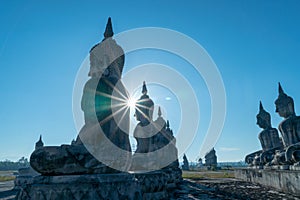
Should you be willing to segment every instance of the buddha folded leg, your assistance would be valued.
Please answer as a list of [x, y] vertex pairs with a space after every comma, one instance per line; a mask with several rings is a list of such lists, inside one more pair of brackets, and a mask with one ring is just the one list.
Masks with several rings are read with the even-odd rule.
[[263, 164], [268, 164], [269, 166], [268, 162], [269, 164], [274, 158], [274, 154], [275, 156], [276, 151], [279, 151], [277, 150], [282, 151], [283, 149], [283, 147], [275, 147], [277, 148], [273, 148], [262, 152], [260, 158], [260, 159]]
[[30, 159], [30, 163], [33, 169], [44, 175], [82, 174], [95, 173], [115, 173], [119, 171], [110, 168], [100, 162], [90, 154], [84, 146], [85, 145], [62, 145], [60, 146], [46, 146], [35, 150], [31, 155]]
[[63, 145], [59, 147], [51, 146], [43, 147], [35, 150], [31, 155], [30, 159], [30, 163], [33, 169], [34, 169], [40, 173], [46, 175], [54, 175], [69, 174], [88, 173], [88, 170], [86, 169], [82, 166], [80, 164], [74, 157], [70, 156], [70, 155], [67, 149], [71, 145]]
[[255, 159], [256, 155], [260, 155], [262, 152], [262, 150], [259, 150], [255, 152], [247, 155], [245, 158], [245, 162], [250, 165], [252, 166]]
[[290, 162], [291, 163], [299, 163], [300, 161], [300, 143], [296, 143], [298, 144], [291, 145], [288, 147], [286, 151], [285, 156], [286, 161]]

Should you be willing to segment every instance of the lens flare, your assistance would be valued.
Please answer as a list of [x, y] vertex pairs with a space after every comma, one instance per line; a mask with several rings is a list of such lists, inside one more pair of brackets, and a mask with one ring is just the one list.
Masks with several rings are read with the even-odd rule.
[[134, 109], [135, 108], [136, 100], [135, 98], [131, 97], [130, 96], [127, 100], [127, 106], [131, 108], [132, 109]]

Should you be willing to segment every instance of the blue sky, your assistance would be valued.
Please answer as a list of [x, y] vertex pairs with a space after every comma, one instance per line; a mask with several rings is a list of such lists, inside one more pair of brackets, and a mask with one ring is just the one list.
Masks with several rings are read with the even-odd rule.
[[[172, 29], [187, 35], [203, 46], [217, 65], [224, 82], [227, 98], [227, 114], [223, 131], [215, 147], [219, 161], [236, 161], [243, 160], [245, 155], [261, 148], [257, 137], [260, 130], [256, 125], [255, 117], [258, 111], [259, 100], [262, 100], [265, 109], [271, 113], [273, 125], [275, 128], [282, 119], [275, 113], [274, 101], [277, 97], [277, 84], [280, 80], [286, 93], [294, 98], [296, 113], [300, 111], [299, 72], [300, 60], [300, 18], [299, 13], [300, 5], [299, 1], [242, 1], [184, 1], [176, 3], [171, 1], [36, 1], [1, 1], [0, 20], [1, 25], [0, 38], [0, 91], [2, 91], [0, 109], [0, 136], [0, 160], [8, 159], [16, 160], [22, 156], [29, 157], [40, 134], [42, 134], [45, 145], [58, 145], [69, 142], [78, 135], [73, 121], [72, 106], [72, 93], [77, 71], [93, 45], [102, 40], [102, 36], [108, 16], [111, 16], [115, 33], [142, 27], [160, 27]], [[186, 153], [188, 158], [193, 161], [197, 159], [203, 135], [209, 123], [210, 113], [209, 95], [201, 77], [192, 76], [188, 79], [197, 92], [201, 114], [201, 122], [198, 136], [191, 147]], [[125, 72], [136, 65], [154, 61], [172, 66], [180, 71], [179, 65], [186, 65], [182, 60], [168, 55], [152, 56], [157, 54], [150, 52], [127, 55]], [[177, 103], [164, 102], [158, 100], [161, 104], [165, 103], [167, 108], [174, 106], [174, 113], [170, 115], [170, 122], [177, 120]], [[161, 93], [149, 90], [154, 98]], [[177, 129], [177, 123], [173, 123], [173, 130]], [[185, 71], [187, 77], [193, 72]]]

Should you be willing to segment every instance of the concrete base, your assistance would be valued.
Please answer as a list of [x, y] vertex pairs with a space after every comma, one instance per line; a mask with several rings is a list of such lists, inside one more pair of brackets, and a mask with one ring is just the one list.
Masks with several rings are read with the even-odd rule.
[[172, 190], [181, 180], [181, 170], [179, 169], [170, 168], [153, 172], [145, 173], [129, 173], [107, 174], [93, 174], [73, 175], [45, 176], [41, 175], [32, 177], [27, 177], [23, 176], [23, 178], [19, 180], [19, 191], [16, 197], [17, 200], [27, 200], [31, 199], [46, 200], [58, 199], [71, 200], [77, 199], [84, 200], [104, 199], [117, 200], [122, 200], [124, 199], [131, 200], [154, 199], [152, 200], [168, 199], [168, 191]]
[[235, 178], [240, 179], [246, 181], [257, 183], [270, 187], [272, 187], [280, 191], [288, 193], [295, 195], [300, 195], [300, 171], [278, 170], [271, 170], [263, 169], [265, 170], [253, 169], [248, 169], [244, 168], [246, 169], [237, 169], [233, 172], [235, 172]]
[[300, 171], [300, 166], [296, 165], [298, 166], [293, 165], [295, 166], [290, 166], [290, 170], [295, 171]]
[[250, 166], [252, 167], [248, 167], [248, 169], [263, 169], [263, 166]]

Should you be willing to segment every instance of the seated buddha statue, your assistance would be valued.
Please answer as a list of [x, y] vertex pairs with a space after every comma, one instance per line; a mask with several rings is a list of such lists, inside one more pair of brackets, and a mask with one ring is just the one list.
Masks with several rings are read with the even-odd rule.
[[272, 162], [277, 165], [284, 164], [292, 164], [296, 163], [300, 161], [300, 117], [295, 115], [294, 104], [294, 100], [284, 92], [279, 82], [279, 95], [275, 102], [276, 107], [276, 111], [279, 115], [285, 119], [279, 124], [279, 130], [282, 136], [283, 140], [284, 147], [284, 151], [278, 151], [276, 155]]
[[[109, 17], [104, 35], [104, 39], [90, 50], [90, 70], [88, 75], [90, 78], [85, 84], [81, 101], [81, 108], [84, 114], [85, 125], [81, 129], [77, 138], [71, 145], [51, 146], [40, 146], [31, 154], [30, 161], [32, 168], [44, 175], [78, 174], [93, 173], [115, 173], [120, 171], [112, 167], [107, 162], [113, 162], [118, 162], [118, 166], [124, 166], [124, 172], [130, 166], [131, 160], [131, 150], [128, 133], [129, 131], [129, 113], [126, 109], [120, 112], [114, 112], [113, 108], [115, 104], [121, 104], [127, 97], [127, 92], [121, 81], [121, 76], [124, 64], [124, 53], [122, 49], [112, 37], [113, 33], [111, 20]], [[121, 149], [128, 154], [118, 159], [112, 159], [112, 155], [107, 152], [114, 152], [115, 148]], [[117, 121], [118, 116], [122, 116], [121, 121]], [[117, 96], [113, 96], [114, 91], [117, 91]], [[120, 99], [120, 102], [115, 102], [115, 99]], [[122, 129], [119, 127], [122, 123]], [[101, 162], [106, 159], [106, 162]]]
[[258, 126], [263, 129], [259, 134], [258, 138], [259, 138], [261, 144], [262, 150], [260, 150], [246, 156], [246, 160], [248, 164], [251, 164], [256, 166], [259, 165], [263, 165], [271, 161], [272, 161], [274, 155], [276, 150], [281, 149], [282, 149], [282, 143], [277, 130], [277, 129], [271, 127], [271, 117], [269, 113], [264, 109], [262, 103], [260, 102], [259, 108], [259, 112], [256, 117]]
[[148, 91], [146, 85], [145, 80], [143, 83], [142, 91], [142, 95], [139, 100], [137, 100], [135, 107], [136, 108], [135, 115], [136, 118], [139, 122], [135, 128], [133, 134], [137, 142], [137, 148], [135, 152], [136, 153], [146, 153], [150, 152], [153, 147], [150, 146], [153, 144], [152, 140], [152, 136], [156, 134], [155, 129], [152, 118], [153, 118], [154, 103], [153, 102], [147, 94]]
[[259, 127], [263, 129], [259, 134], [259, 138], [262, 148], [262, 152], [259, 158], [261, 164], [265, 164], [271, 162], [273, 158], [276, 151], [276, 150], [280, 150], [283, 149], [283, 146], [281, 138], [279, 136], [277, 129], [272, 127], [271, 124], [271, 117], [269, 113], [264, 109], [262, 104], [260, 101], [260, 110], [258, 115], [257, 116], [257, 123]]
[[176, 141], [172, 131], [169, 126], [169, 121], [165, 121], [162, 116], [162, 113], [160, 107], [158, 109], [158, 117], [155, 121], [153, 118], [154, 102], [149, 98], [147, 87], [144, 81], [142, 89], [142, 95], [137, 101], [135, 107], [136, 108], [135, 115], [136, 118], [139, 122], [136, 126], [133, 134], [137, 142], [137, 148], [133, 156], [131, 170], [134, 171], [149, 171], [161, 169], [177, 169], [178, 167]]

